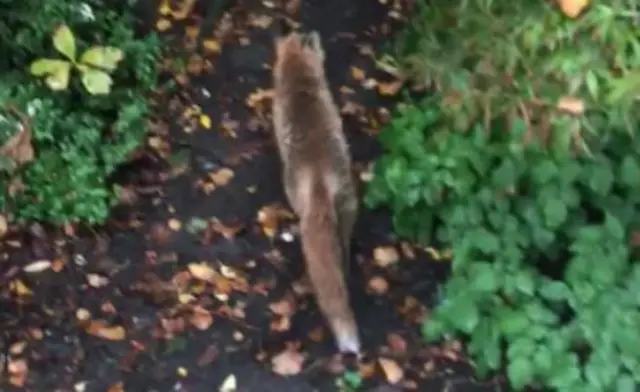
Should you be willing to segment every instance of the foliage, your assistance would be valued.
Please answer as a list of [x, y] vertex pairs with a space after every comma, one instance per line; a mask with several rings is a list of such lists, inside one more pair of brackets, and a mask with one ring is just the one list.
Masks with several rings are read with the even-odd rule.
[[[160, 46], [156, 36], [137, 37], [130, 3], [126, 0], [106, 1], [100, 0], [26, 0], [22, 1], [0, 0], [3, 12], [0, 16], [0, 106], [2, 117], [0, 123], [0, 146], [7, 146], [17, 135], [17, 130], [28, 128], [35, 157], [15, 170], [0, 170], [0, 212], [12, 212], [17, 220], [42, 220], [57, 223], [80, 221], [97, 224], [105, 219], [115, 198], [108, 176], [142, 143], [146, 130], [146, 119], [149, 113], [149, 95], [156, 86], [157, 72], [156, 67]], [[29, 74], [30, 64], [39, 59], [55, 59], [55, 51], [64, 52], [71, 62], [75, 60], [75, 49], [71, 52], [71, 46], [87, 49], [75, 64], [83, 74], [81, 78], [70, 78], [67, 90], [53, 91], [42, 81]], [[104, 85], [96, 89], [94, 68], [86, 68], [87, 59], [90, 63], [107, 52], [115, 55], [111, 60], [123, 57], [115, 69], [115, 61], [106, 64], [113, 82], [109, 94], [91, 95], [104, 89]], [[27, 121], [19, 121], [7, 110], [10, 105], [27, 117]], [[53, 46], [50, 41], [57, 31], [58, 37]], [[96, 77], [106, 83], [105, 75]], [[67, 32], [59, 26], [69, 26]]]
[[365, 202], [369, 207], [389, 206], [398, 233], [427, 245], [435, 241], [449, 245], [453, 251], [452, 274], [444, 289], [444, 299], [424, 325], [425, 337], [433, 339], [454, 334], [468, 337], [468, 349], [482, 375], [504, 368], [514, 389], [532, 385], [568, 392], [635, 391], [640, 379], [640, 268], [636, 249], [640, 219], [640, 143], [634, 135], [639, 126], [636, 75], [640, 64], [640, 47], [622, 0], [595, 4], [576, 20], [569, 20], [547, 2], [518, 3], [475, 0], [452, 2], [433, 1], [417, 15], [393, 64], [414, 80], [430, 82], [437, 92], [431, 97], [401, 105], [380, 137], [386, 152], [375, 164], [374, 177], [367, 187]]
[[118, 63], [122, 60], [123, 54], [120, 49], [108, 46], [93, 46], [88, 49], [76, 60], [76, 52], [75, 38], [70, 28], [63, 24], [56, 29], [53, 35], [53, 44], [56, 50], [65, 56], [67, 60], [43, 58], [33, 61], [30, 66], [30, 73], [35, 76], [46, 76], [45, 81], [52, 90], [64, 90], [68, 88], [70, 74], [73, 66], [82, 73], [82, 82], [88, 92], [93, 95], [98, 94], [108, 94], [111, 88], [112, 80], [108, 72], [114, 71]]

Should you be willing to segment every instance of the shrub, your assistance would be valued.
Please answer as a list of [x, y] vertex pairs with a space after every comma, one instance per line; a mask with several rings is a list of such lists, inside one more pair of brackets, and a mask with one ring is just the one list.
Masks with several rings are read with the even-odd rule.
[[[634, 95], [632, 69], [640, 63], [639, 40], [617, 22], [625, 17], [624, 9], [596, 4], [578, 21], [568, 20], [545, 2], [534, 2], [528, 5], [470, 0], [466, 2], [440, 2], [419, 13], [400, 46], [401, 56], [392, 62], [409, 77], [419, 81], [430, 80], [436, 91], [432, 97], [402, 105], [380, 137], [386, 152], [375, 165], [374, 178], [368, 186], [364, 202], [370, 207], [389, 206], [398, 234], [428, 244], [437, 241], [453, 248], [452, 274], [444, 289], [444, 299], [423, 327], [428, 340], [454, 334], [467, 337], [469, 350], [481, 375], [504, 368], [515, 390], [531, 385], [562, 391], [635, 391], [640, 376], [640, 269], [635, 248], [640, 220], [640, 146], [635, 134], [640, 124]], [[589, 67], [581, 55], [596, 50], [605, 54]], [[518, 41], [528, 34], [537, 34], [535, 51]], [[593, 40], [593, 28], [608, 37]], [[597, 19], [613, 11], [610, 23]], [[619, 55], [609, 52], [617, 47]]]
[[[138, 38], [134, 35], [135, 23], [128, 1], [76, 0], [57, 1], [31, 0], [20, 1], [0, 0], [4, 11], [0, 17], [0, 98], [3, 120], [0, 124], [0, 145], [5, 145], [4, 164], [0, 166], [0, 211], [11, 211], [18, 220], [41, 220], [59, 224], [73, 222], [101, 223], [106, 218], [115, 198], [108, 177], [143, 142], [150, 105], [149, 97], [156, 84], [157, 74], [156, 65], [160, 52], [159, 42], [154, 35]], [[70, 74], [68, 89], [54, 91], [41, 79], [29, 74], [30, 65], [40, 58], [61, 58], [52, 41], [55, 33], [63, 25], [68, 26], [73, 33], [78, 54], [96, 45], [116, 48], [122, 52], [122, 58], [115, 69], [109, 71], [113, 80], [110, 93], [94, 95], [89, 93], [85, 76]], [[7, 145], [21, 136], [27, 136], [22, 143], [23, 152], [32, 147], [34, 159], [15, 164], [16, 153], [6, 155]], [[21, 121], [15, 114], [22, 114]]]

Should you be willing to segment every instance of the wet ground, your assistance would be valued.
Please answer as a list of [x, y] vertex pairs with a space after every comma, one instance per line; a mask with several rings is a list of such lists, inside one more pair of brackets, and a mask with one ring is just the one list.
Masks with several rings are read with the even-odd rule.
[[362, 378], [361, 391], [395, 382], [397, 390], [472, 392], [501, 390], [498, 381], [476, 382], [458, 341], [427, 346], [420, 341], [420, 323], [437, 300], [438, 287], [447, 277], [447, 262], [432, 260], [425, 252], [395, 238], [387, 213], [362, 210], [354, 238], [355, 262], [349, 279], [366, 355], [360, 363], [336, 356], [331, 336], [304, 281], [295, 221], [287, 206], [281, 186], [278, 156], [270, 134], [270, 63], [277, 16], [288, 15], [308, 29], [318, 29], [326, 45], [328, 76], [342, 110], [356, 170], [362, 178], [380, 151], [375, 137], [398, 99], [388, 92], [394, 79], [375, 68], [373, 58], [390, 39], [408, 11], [400, 5], [372, 0], [302, 2], [300, 11], [275, 4], [248, 1], [234, 7], [193, 9], [183, 17], [159, 14], [160, 4], [149, 4], [142, 10], [147, 24], [161, 30], [168, 46], [179, 52], [166, 63], [176, 87], [157, 96], [158, 108], [145, 152], [115, 176], [122, 187], [122, 202], [104, 228], [88, 230], [33, 229], [6, 239], [0, 249], [7, 256], [0, 269], [3, 294], [0, 311], [5, 368], [0, 384], [1, 391], [212, 391], [235, 382], [238, 391], [334, 391], [346, 368], [351, 379]]

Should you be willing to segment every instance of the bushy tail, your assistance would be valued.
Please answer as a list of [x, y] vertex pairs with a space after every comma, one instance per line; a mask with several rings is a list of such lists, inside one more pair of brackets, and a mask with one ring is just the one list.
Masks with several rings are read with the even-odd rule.
[[360, 342], [355, 318], [349, 303], [349, 296], [342, 268], [342, 252], [337, 229], [337, 219], [333, 201], [325, 184], [320, 178], [310, 181], [304, 212], [301, 211], [300, 221], [302, 250], [305, 257], [308, 274], [316, 294], [318, 304], [320, 309], [330, 325], [340, 351], [347, 352], [360, 353]]

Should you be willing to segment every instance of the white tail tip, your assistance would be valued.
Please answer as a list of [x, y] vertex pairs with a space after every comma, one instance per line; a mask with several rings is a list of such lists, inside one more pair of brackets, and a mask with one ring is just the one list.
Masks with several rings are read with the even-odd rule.
[[347, 333], [341, 332], [336, 335], [337, 344], [339, 349], [343, 353], [351, 353], [355, 354], [360, 355], [361, 346], [359, 338], [357, 333]]

